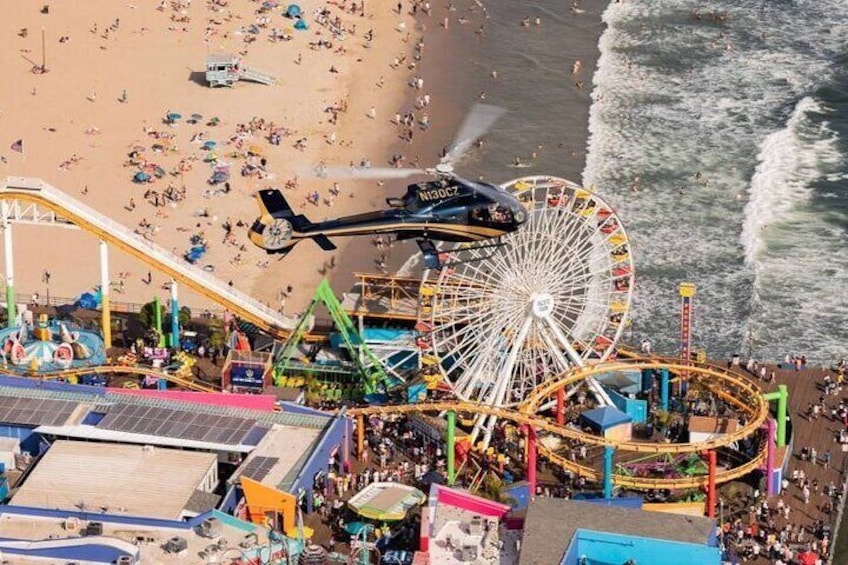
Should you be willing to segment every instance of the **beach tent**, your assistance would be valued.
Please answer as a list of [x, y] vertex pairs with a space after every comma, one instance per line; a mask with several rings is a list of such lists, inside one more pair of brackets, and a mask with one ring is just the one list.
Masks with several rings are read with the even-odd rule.
[[298, 30], [304, 30], [308, 29], [307, 23], [302, 19], [298, 19], [298, 21], [294, 24], [294, 28]]
[[299, 5], [295, 4], [290, 4], [286, 11], [285, 16], [289, 18], [297, 18], [301, 17], [302, 11]]
[[134, 183], [145, 183], [150, 181], [151, 177], [150, 175], [142, 171], [140, 171], [134, 174], [133, 180]]

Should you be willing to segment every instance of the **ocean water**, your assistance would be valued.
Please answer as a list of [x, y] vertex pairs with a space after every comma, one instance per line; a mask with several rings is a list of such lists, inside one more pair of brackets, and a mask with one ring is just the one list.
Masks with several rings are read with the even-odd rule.
[[[581, 137], [562, 100], [575, 94], [571, 64], [581, 54], [569, 45], [569, 37], [599, 31], [588, 14], [572, 14], [566, 1], [519, 1], [487, 5], [487, 42], [471, 49], [471, 72], [489, 102], [505, 106], [509, 113], [487, 137], [486, 151], [462, 169], [467, 175], [483, 169], [493, 181], [528, 173], [565, 175], [594, 188], [616, 207], [630, 235], [637, 275], [631, 326], [625, 337], [633, 344], [650, 337], [656, 350], [674, 354], [678, 345], [678, 284], [687, 280], [696, 284], [693, 342], [715, 359], [738, 353], [776, 362], [789, 353], [805, 354], [816, 363], [832, 363], [848, 351], [848, 87], [848, 0], [697, 0], [628, 0], [594, 7], [604, 10], [598, 70], [582, 89], [591, 95], [588, 150], [582, 172], [571, 139]], [[538, 147], [538, 155], [526, 171], [509, 168], [515, 155], [526, 156]], [[543, 18], [541, 27], [522, 28], [519, 22], [524, 15]], [[501, 74], [495, 87], [489, 74], [493, 68]]]

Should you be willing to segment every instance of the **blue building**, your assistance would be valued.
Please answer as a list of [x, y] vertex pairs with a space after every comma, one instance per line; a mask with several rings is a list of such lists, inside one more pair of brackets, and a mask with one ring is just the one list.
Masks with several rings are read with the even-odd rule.
[[650, 512], [609, 504], [601, 504], [540, 497], [530, 503], [526, 517], [519, 559], [519, 565], [717, 565], [721, 562], [715, 521], [704, 517], [658, 512]]

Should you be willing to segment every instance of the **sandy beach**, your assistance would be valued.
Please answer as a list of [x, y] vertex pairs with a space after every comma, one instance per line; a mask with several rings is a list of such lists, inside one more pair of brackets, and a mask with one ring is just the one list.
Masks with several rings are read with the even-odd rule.
[[[402, 153], [408, 163], [432, 164], [456, 132], [459, 120], [477, 98], [470, 76], [458, 71], [465, 62], [456, 60], [456, 46], [485, 47], [486, 14], [476, 2], [439, 6], [385, 3], [353, 6], [349, 3], [301, 3], [306, 30], [294, 30], [294, 20], [284, 17], [285, 7], [255, 2], [175, 2], [127, 4], [94, 1], [78, 6], [52, 4], [46, 13], [31, 5], [10, 5], [0, 26], [7, 48], [0, 53], [0, 65], [12, 86], [0, 92], [2, 173], [42, 178], [181, 256], [200, 240], [208, 246], [198, 265], [213, 268], [216, 277], [291, 315], [304, 308], [321, 276], [330, 276], [339, 295], [350, 286], [352, 271], [376, 271], [379, 253], [370, 238], [339, 239], [337, 252], [327, 253], [306, 241], [281, 261], [248, 243], [247, 228], [257, 213], [252, 193], [266, 187], [281, 188], [295, 210], [315, 221], [382, 207], [386, 195], [404, 190], [402, 181], [380, 183], [298, 177], [298, 172], [322, 161], [331, 164], [370, 162], [383, 167], [394, 152]], [[17, 293], [47, 292], [43, 272], [50, 270], [50, 295], [73, 297], [98, 285], [97, 240], [81, 231], [14, 226]], [[146, 284], [148, 268], [129, 257], [113, 251], [110, 270], [114, 301], [144, 302], [169, 281], [152, 271], [152, 284]], [[245, 66], [276, 76], [275, 86], [240, 81], [232, 88], [209, 88], [204, 81], [204, 62], [209, 53], [234, 53]], [[412, 127], [412, 142], [399, 138], [408, 130], [393, 123], [397, 114], [426, 115], [432, 127]], [[385, 269], [390, 270], [416, 251], [413, 243], [387, 249]], [[570, 115], [586, 117], [589, 93], [569, 100]], [[215, 166], [229, 165], [229, 186], [208, 184]], [[185, 291], [180, 298], [187, 305], [206, 306], [202, 299]], [[583, 76], [590, 77], [595, 63], [583, 60]], [[139, 171], [150, 176], [150, 182], [132, 182]], [[10, 145], [23, 139], [23, 152], [12, 151]], [[168, 113], [181, 115], [168, 124]], [[281, 301], [288, 285], [294, 290]], [[585, 141], [585, 130], [574, 135]]]
[[[115, 4], [108, 2], [87, 2], [82, 5], [52, 4], [46, 14], [33, 5], [11, 5], [0, 27], [6, 46], [0, 64], [15, 86], [0, 93], [5, 174], [40, 177], [180, 255], [190, 248], [192, 237], [205, 239], [209, 248], [198, 264], [214, 266], [216, 276], [272, 304], [280, 289], [290, 284], [309, 295], [320, 277], [321, 250], [305, 247], [284, 264], [248, 245], [245, 227], [256, 217], [252, 193], [262, 187], [284, 187], [297, 169], [324, 160], [345, 163], [367, 159], [381, 164], [392, 128], [382, 127], [402, 103], [412, 71], [405, 65], [390, 66], [396, 58], [412, 61], [412, 17], [386, 6], [368, 6], [365, 13], [329, 4], [320, 24], [315, 2], [301, 5], [309, 30], [297, 31], [279, 8], [257, 13], [260, 3], [232, 2], [225, 7], [212, 3]], [[72, 297], [98, 284], [97, 241], [82, 232], [15, 226], [17, 292], [46, 291], [41, 281], [44, 269], [51, 270], [51, 295]], [[296, 187], [285, 191], [293, 206], [316, 219], [360, 210], [377, 203], [377, 195], [360, 198], [343, 188], [332, 202], [329, 182], [302, 178]], [[274, 75], [279, 83], [271, 86], [239, 81], [234, 88], [207, 88], [203, 72], [207, 52], [239, 54], [243, 65]], [[144, 284], [148, 268], [113, 252], [111, 274], [117, 300], [145, 301], [165, 281], [154, 272], [152, 285]], [[231, 167], [230, 189], [209, 185], [213, 156]], [[151, 173], [151, 182], [133, 183], [134, 174], [158, 170], [162, 179]], [[322, 197], [316, 205], [305, 203], [305, 196], [316, 189]], [[270, 144], [271, 123], [280, 133], [279, 145]], [[172, 125], [164, 122], [168, 112], [182, 115]], [[9, 149], [18, 139], [24, 140], [22, 154]], [[263, 154], [248, 161], [245, 154], [255, 147]], [[229, 220], [233, 235], [226, 244], [224, 224]], [[241, 176], [247, 163], [256, 166], [251, 176]], [[205, 140], [217, 143], [212, 151], [201, 149]], [[332, 124], [330, 107], [342, 108]], [[44, 61], [47, 73], [33, 72]]]

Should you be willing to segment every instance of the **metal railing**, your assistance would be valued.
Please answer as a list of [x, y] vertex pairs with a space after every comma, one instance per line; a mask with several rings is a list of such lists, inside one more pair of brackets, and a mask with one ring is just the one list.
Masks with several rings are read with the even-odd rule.
[[229, 303], [273, 327], [289, 331], [293, 330], [297, 322], [296, 319], [283, 316], [278, 312], [252, 297], [232, 287], [203, 270], [191, 264], [105, 215], [69, 196], [65, 193], [40, 179], [20, 177], [8, 177], [2, 191], [24, 199], [44, 201], [46, 205], [56, 208], [59, 213], [66, 213], [80, 220], [84, 229], [99, 232], [97, 235], [135, 250], [138, 254], [152, 258], [153, 262], [165, 267], [179, 275], [186, 281], [203, 287], [225, 303]]
[[[15, 294], [15, 300], [17, 304], [26, 304], [31, 306], [46, 307], [61, 307], [75, 304], [79, 299], [79, 297], [67, 297], [50, 295], [49, 297], [37, 291], [34, 292], [38, 292], [38, 296], [37, 300], [33, 300], [34, 293], [19, 292]], [[110, 311], [114, 313], [139, 313], [145, 303], [115, 300], [113, 293], [110, 297]], [[221, 318], [226, 309], [215, 307], [205, 307], [195, 306], [180, 301], [181, 308], [188, 307], [192, 312], [192, 316], [198, 316], [202, 313], [209, 313]], [[0, 304], [5, 305], [5, 295], [0, 293]]]

